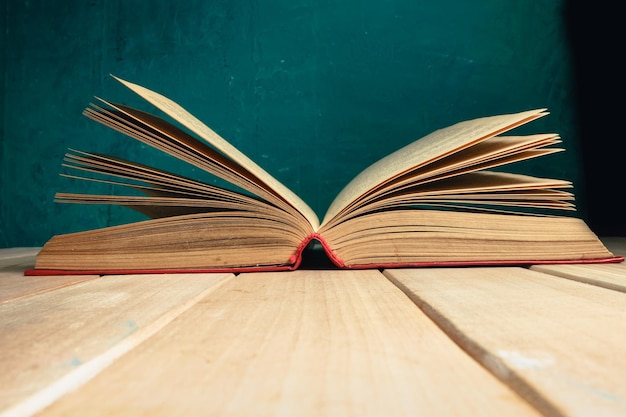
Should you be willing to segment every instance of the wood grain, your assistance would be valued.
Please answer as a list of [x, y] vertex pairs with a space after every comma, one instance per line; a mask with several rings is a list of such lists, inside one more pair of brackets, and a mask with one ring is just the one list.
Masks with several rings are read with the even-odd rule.
[[15, 248], [4, 248], [0, 249], [0, 270], [10, 266], [20, 265], [25, 267], [30, 266], [30, 267], [34, 266], [35, 255], [39, 252], [40, 248], [22, 247]]
[[622, 263], [618, 264], [605, 264], [583, 265], [536, 265], [531, 267], [532, 270], [561, 277], [618, 291], [626, 292], [626, 264]]
[[456, 342], [494, 374], [511, 386], [546, 415], [557, 416], [626, 416], [626, 357], [623, 352], [626, 345], [626, 297], [621, 293], [521, 268], [468, 268], [446, 269], [437, 269], [384, 271], [386, 275], [401, 288]]
[[626, 256], [626, 238], [622, 237], [602, 237], [601, 239], [607, 248], [612, 251], [615, 255], [622, 256]]
[[7, 302], [26, 298], [49, 291], [53, 291], [61, 288], [98, 277], [99, 276], [87, 275], [65, 276], [24, 276], [23, 269], [9, 270], [0, 270], [0, 304]]
[[0, 304], [0, 368], [0, 416], [24, 416], [31, 415], [85, 382], [117, 359], [152, 335], [232, 275], [228, 274], [199, 274], [195, 275], [111, 276], [95, 279], [41, 294]]
[[410, 416], [538, 416], [534, 410], [451, 342], [408, 298], [376, 270], [364, 271], [300, 271], [280, 273], [243, 274], [229, 281], [166, 326], [148, 341], [130, 352], [77, 391], [70, 393], [43, 412], [42, 416], [65, 416], [88, 411], [90, 416], [130, 415], [137, 416]]
[[6, 302], [26, 298], [31, 296], [95, 278], [98, 276], [52, 276], [28, 277], [24, 276], [24, 270], [33, 267], [36, 255], [40, 248], [4, 248], [0, 250], [0, 304]]

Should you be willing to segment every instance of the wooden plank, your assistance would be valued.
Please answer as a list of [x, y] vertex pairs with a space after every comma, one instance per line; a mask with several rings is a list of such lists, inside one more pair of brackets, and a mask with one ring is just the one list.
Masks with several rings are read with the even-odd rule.
[[38, 253], [41, 248], [39, 247], [13, 247], [11, 248], [0, 248], [0, 260], [15, 258], [20, 258], [26, 256], [34, 258], [34, 256]]
[[34, 266], [35, 257], [41, 248], [19, 247], [16, 248], [4, 248], [0, 249], [0, 269], [10, 266], [21, 265]]
[[388, 270], [384, 273], [402, 289], [454, 340], [495, 375], [508, 384], [547, 416], [626, 416], [626, 297], [622, 293], [559, 278], [522, 268], [442, 268], [415, 270]]
[[600, 264], [578, 265], [533, 265], [530, 269], [552, 275], [594, 285], [617, 291], [626, 292], [626, 264]]
[[22, 267], [14, 270], [6, 269], [0, 270], [0, 304], [25, 298], [42, 293], [59, 289], [71, 285], [99, 277], [92, 275], [62, 276], [24, 276]]
[[536, 411], [471, 359], [448, 338], [403, 294], [377, 271], [319, 271], [243, 274], [230, 281], [180, 316], [145, 343], [126, 355], [80, 389], [66, 396], [44, 411], [41, 416], [63, 416], [80, 414], [89, 409], [89, 416], [133, 415], [166, 416], [361, 416], [537, 416]]
[[45, 292], [55, 290], [70, 285], [99, 277], [95, 275], [67, 276], [24, 276], [24, 270], [34, 266], [35, 258], [40, 248], [6, 248], [0, 250], [0, 303], [8, 302], [28, 297]]
[[603, 237], [601, 240], [609, 250], [611, 250], [615, 255], [622, 256], [626, 256], [626, 237]]
[[149, 275], [107, 276], [16, 301], [0, 304], [0, 368], [0, 416], [29, 416], [39, 411], [66, 393], [81, 385], [115, 360], [156, 332], [232, 275], [228, 274], [211, 274], [182, 275]]

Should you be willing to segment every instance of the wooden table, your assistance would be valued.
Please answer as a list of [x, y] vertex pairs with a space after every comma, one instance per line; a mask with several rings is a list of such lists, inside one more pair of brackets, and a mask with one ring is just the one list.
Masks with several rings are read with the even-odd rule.
[[[474, 268], [439, 268], [360, 271], [306, 270], [283, 273], [25, 277], [22, 270], [33, 265], [36, 248], [0, 249], [0, 417], [9, 416], [317, 416], [626, 416], [626, 268], [625, 264]], [[626, 255], [626, 239], [604, 239], [616, 254]]]

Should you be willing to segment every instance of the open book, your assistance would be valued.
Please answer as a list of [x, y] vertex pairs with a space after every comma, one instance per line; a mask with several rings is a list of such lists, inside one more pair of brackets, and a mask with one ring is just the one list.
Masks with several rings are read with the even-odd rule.
[[611, 262], [624, 260], [610, 253], [582, 219], [561, 214], [575, 211], [570, 182], [495, 171], [491, 168], [562, 151], [551, 146], [560, 142], [558, 134], [515, 136], [501, 134], [548, 114], [545, 108], [466, 121], [436, 131], [388, 155], [361, 172], [337, 195], [321, 221], [305, 202], [275, 178], [175, 102], [151, 90], [115, 77], [118, 81], [164, 113], [164, 118], [102, 99], [85, 109], [84, 115], [222, 179], [233, 187], [221, 187], [111, 156], [71, 150], [65, 157], [65, 166], [79, 173], [70, 177], [113, 184], [127, 190], [123, 195], [56, 194], [56, 202], [124, 205], [146, 214], [151, 219], [124, 225], [55, 236], [45, 244], [28, 274], [208, 271], [291, 270], [299, 267], [304, 249], [313, 240], [320, 242], [329, 259], [339, 268], [385, 268], [409, 266]]

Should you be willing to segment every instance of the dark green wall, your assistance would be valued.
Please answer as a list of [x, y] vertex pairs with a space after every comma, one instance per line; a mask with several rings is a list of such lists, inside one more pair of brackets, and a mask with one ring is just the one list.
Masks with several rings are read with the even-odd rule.
[[[0, 209], [0, 246], [41, 245], [54, 234], [132, 221], [139, 218], [127, 208], [63, 205], [52, 202], [55, 191], [87, 191], [86, 186], [58, 176], [62, 157], [67, 148], [108, 153], [165, 168], [180, 169], [170, 160], [80, 115], [94, 94], [115, 101], [148, 108], [107, 75], [111, 73], [153, 89], [177, 101], [295, 191], [321, 215], [336, 193], [359, 171], [378, 158], [431, 131], [464, 119], [547, 106], [552, 114], [528, 127], [531, 132], [558, 132], [563, 136], [568, 152], [523, 166], [534, 174], [573, 179], [581, 195], [580, 152], [570, 58], [563, 16], [564, 1], [501, 0], [375, 1], [370, 0], [192, 1], [26, 1], [7, 0], [2, 6], [2, 99]], [[579, 200], [580, 216], [585, 216], [584, 203]]]

